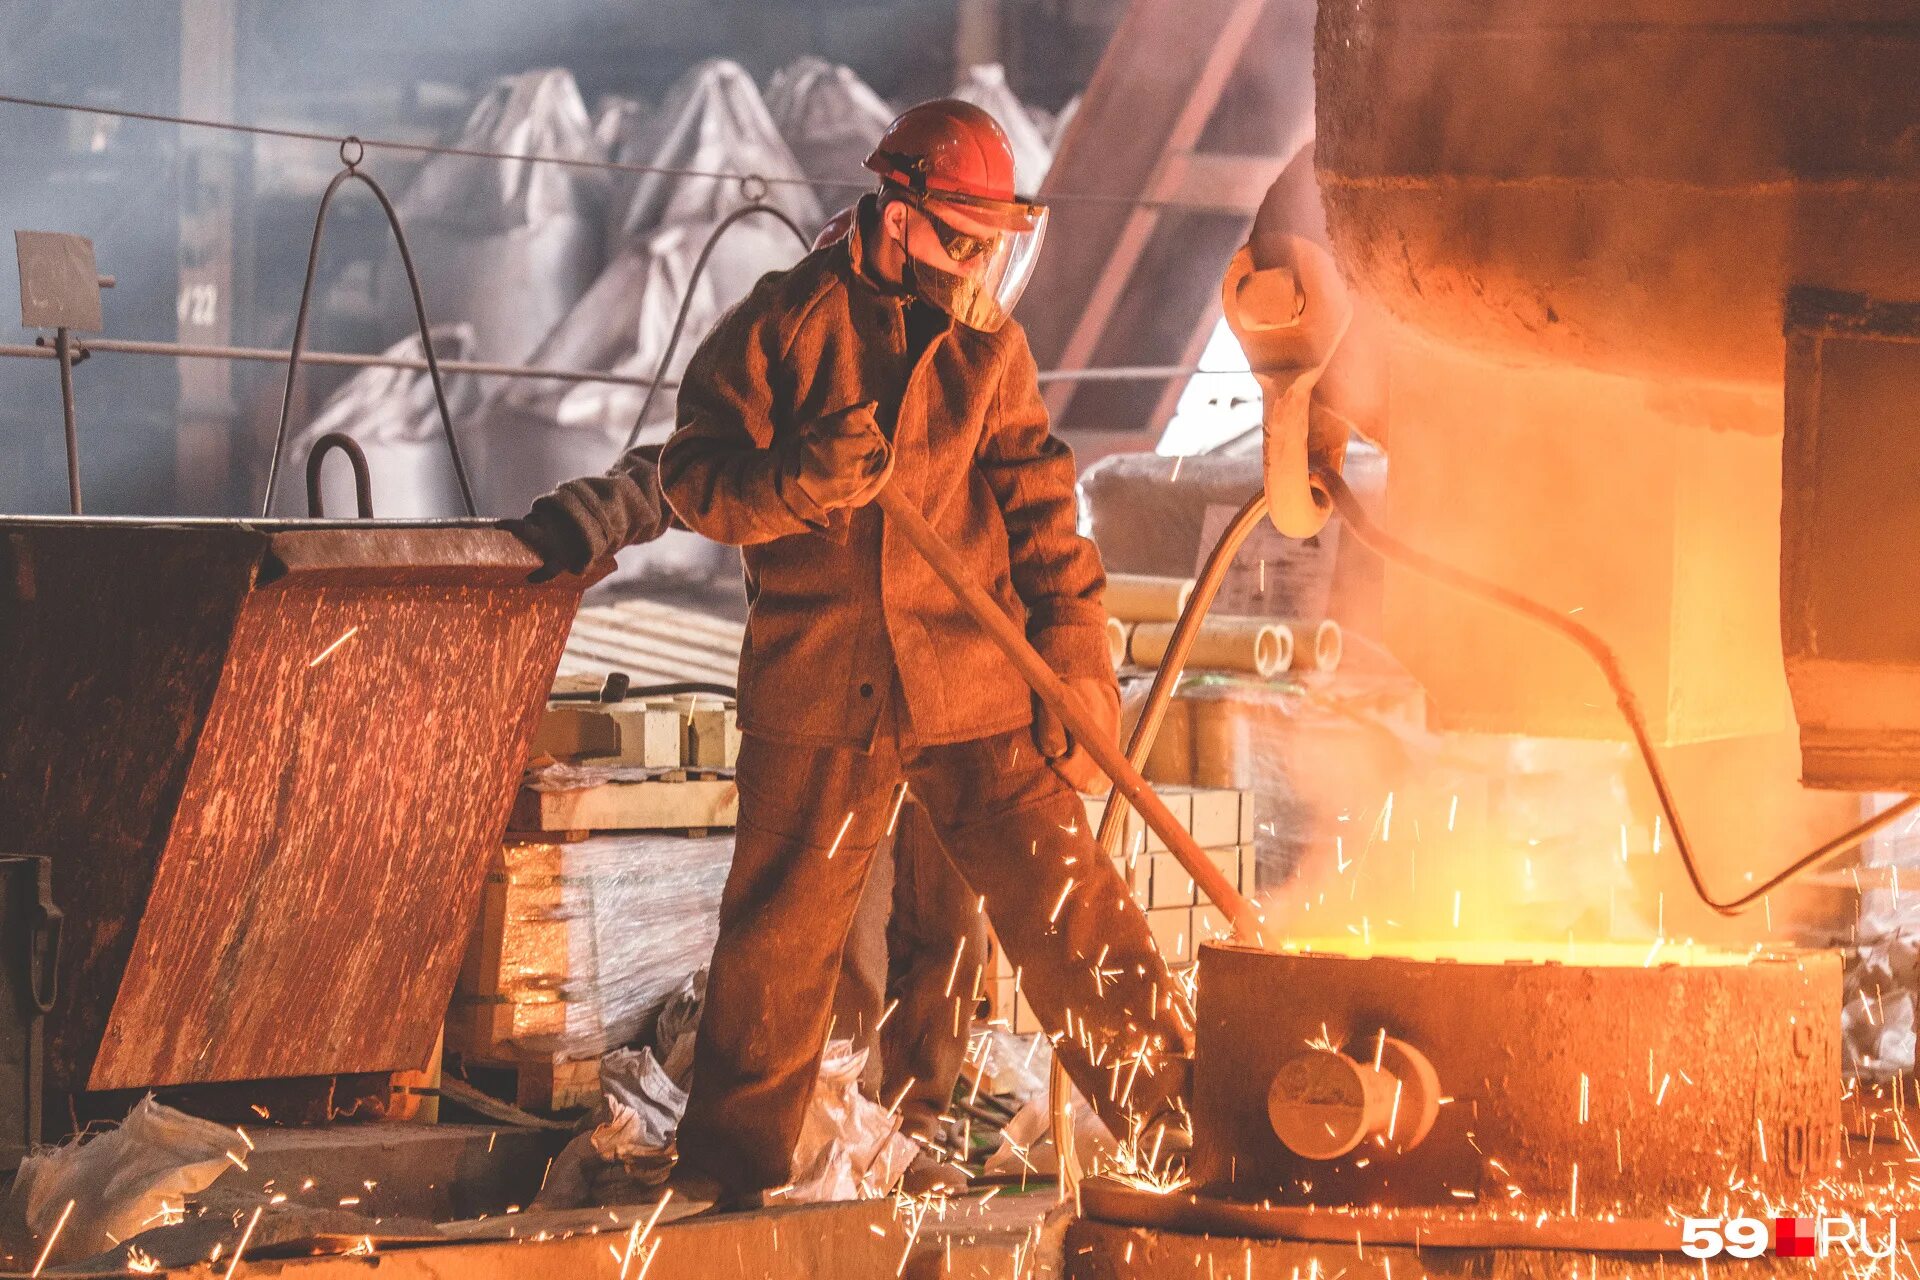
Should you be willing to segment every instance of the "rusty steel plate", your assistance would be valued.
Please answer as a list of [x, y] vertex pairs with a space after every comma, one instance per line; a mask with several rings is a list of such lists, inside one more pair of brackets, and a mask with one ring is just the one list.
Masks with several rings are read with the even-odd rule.
[[[1223, 944], [1201, 948], [1197, 1004], [1193, 1176], [1199, 1190], [1232, 1198], [1296, 1205], [1500, 1206], [1505, 1211], [1648, 1217], [1738, 1183], [1750, 1193], [1787, 1195], [1832, 1171], [1840, 1153], [1840, 960], [1834, 952], [1752, 959], [1724, 952], [1695, 956], [1718, 963], [1633, 963], [1481, 962], [1272, 952]], [[1437, 1074], [1441, 1104], [1425, 1141], [1403, 1151], [1382, 1132], [1335, 1160], [1308, 1159], [1283, 1145], [1269, 1116], [1270, 1088], [1287, 1062], [1330, 1046], [1369, 1064], [1382, 1035], [1417, 1049]]]
[[510, 535], [480, 521], [423, 525], [0, 518], [0, 824], [0, 847], [49, 856], [67, 923], [59, 1006], [50, 1020], [50, 1077], [56, 1089], [95, 1090], [417, 1068], [426, 1061], [441, 1023], [484, 875], [488, 848], [498, 841], [584, 579], [528, 583], [537, 559]]

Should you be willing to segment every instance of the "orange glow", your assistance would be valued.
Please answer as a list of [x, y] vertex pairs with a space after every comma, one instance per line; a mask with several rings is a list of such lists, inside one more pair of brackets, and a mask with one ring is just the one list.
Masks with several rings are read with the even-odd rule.
[[1589, 941], [1559, 942], [1513, 939], [1373, 939], [1369, 945], [1354, 937], [1285, 939], [1276, 949], [1286, 953], [1337, 955], [1352, 958], [1395, 958], [1419, 961], [1455, 961], [1466, 964], [1553, 963], [1606, 968], [1636, 968], [1654, 965], [1732, 966], [1750, 963], [1757, 954], [1683, 941], [1661, 941], [1656, 949], [1651, 943]]

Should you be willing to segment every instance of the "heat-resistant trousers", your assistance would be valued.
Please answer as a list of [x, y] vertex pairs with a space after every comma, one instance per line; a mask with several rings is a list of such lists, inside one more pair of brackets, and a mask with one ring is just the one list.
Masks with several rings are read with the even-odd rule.
[[1146, 920], [1092, 837], [1080, 800], [1041, 759], [1026, 729], [966, 742], [925, 746], [883, 730], [868, 751], [778, 743], [748, 735], [736, 766], [740, 800], [735, 855], [721, 902], [719, 929], [696, 1045], [691, 1096], [678, 1138], [679, 1160], [740, 1195], [784, 1186], [829, 1027], [843, 954], [875, 851], [893, 815], [897, 786], [904, 780], [924, 807], [931, 831], [986, 910], [1036, 1015], [1054, 1034], [1056, 1056], [1115, 1133], [1123, 1135], [1183, 1109], [1192, 1026], [1185, 1002], [1153, 944]]
[[921, 805], [909, 795], [892, 821], [892, 831], [877, 849], [843, 956], [829, 1039], [849, 1039], [870, 1053], [865, 1082], [871, 1095], [900, 1112], [902, 1132], [925, 1138], [936, 1137], [965, 1060], [975, 1012], [984, 989], [989, 930], [979, 900], [946, 856]]

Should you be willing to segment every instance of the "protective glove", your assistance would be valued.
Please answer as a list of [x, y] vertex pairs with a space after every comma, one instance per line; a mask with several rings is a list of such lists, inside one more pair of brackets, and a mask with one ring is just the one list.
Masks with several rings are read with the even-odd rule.
[[544, 581], [563, 573], [584, 573], [598, 560], [628, 546], [652, 541], [668, 529], [673, 518], [662, 497], [657, 468], [659, 446], [642, 446], [630, 451], [605, 475], [569, 480], [535, 501], [527, 515], [500, 523], [542, 558], [542, 567], [532, 575], [532, 581]]
[[[1074, 741], [1057, 716], [1036, 695], [1032, 735], [1037, 747], [1056, 773], [1078, 792], [1103, 796], [1110, 788], [1110, 780], [1081, 745]], [[1117, 747], [1120, 727], [1120, 700], [1117, 686], [1111, 679], [1083, 676], [1064, 680], [1069, 695], [1083, 715], [1095, 725], [1106, 742]]]
[[499, 527], [510, 533], [541, 558], [541, 564], [528, 579], [536, 583], [547, 581], [565, 572], [581, 572], [593, 560], [584, 538], [568, 521], [537, 517], [534, 512], [525, 517], [503, 520]]
[[867, 402], [835, 411], [805, 424], [794, 439], [789, 457], [792, 482], [808, 502], [823, 512], [860, 507], [870, 502], [890, 479], [894, 460], [893, 449], [875, 419], [876, 402]]

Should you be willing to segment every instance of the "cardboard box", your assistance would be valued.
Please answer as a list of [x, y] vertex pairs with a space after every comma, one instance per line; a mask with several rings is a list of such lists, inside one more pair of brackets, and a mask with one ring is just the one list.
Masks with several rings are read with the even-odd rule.
[[737, 761], [741, 740], [736, 711], [733, 707], [709, 703], [696, 706], [689, 715], [684, 763], [690, 767], [706, 769], [732, 768]]
[[1146, 860], [1150, 867], [1149, 883], [1143, 906], [1150, 911], [1173, 908], [1191, 908], [1195, 901], [1195, 885], [1192, 877], [1174, 855], [1169, 852], [1149, 854]]
[[1213, 789], [1195, 791], [1190, 798], [1191, 821], [1188, 829], [1202, 848], [1212, 849], [1234, 846], [1242, 842], [1240, 835], [1240, 811], [1243, 792]]

